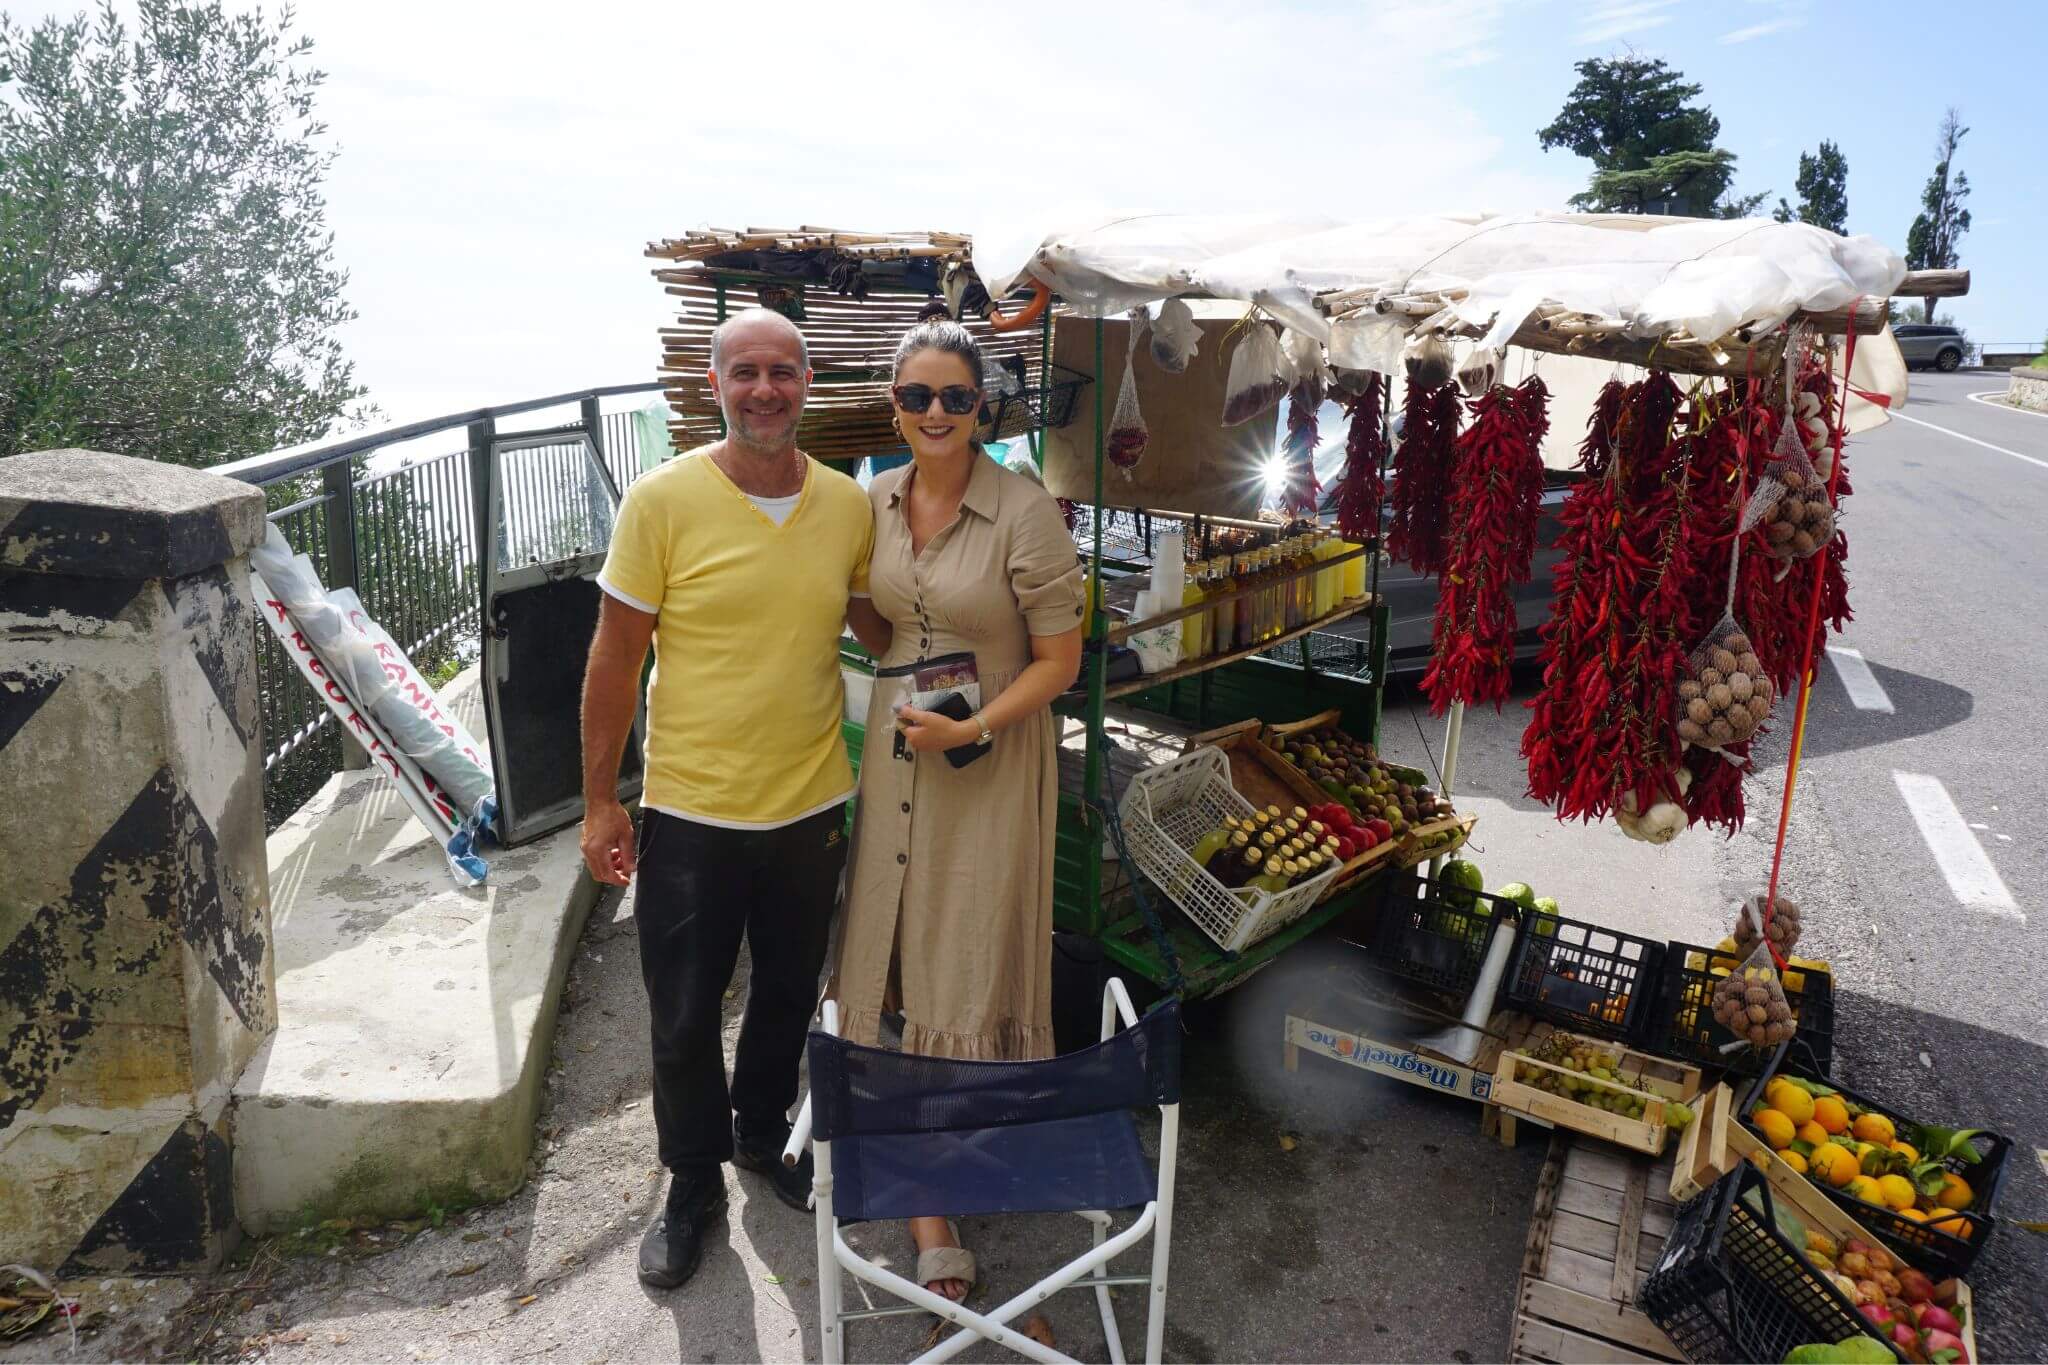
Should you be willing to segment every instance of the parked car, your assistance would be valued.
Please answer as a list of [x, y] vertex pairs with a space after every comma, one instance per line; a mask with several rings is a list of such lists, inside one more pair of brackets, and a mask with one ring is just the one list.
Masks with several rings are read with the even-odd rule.
[[1953, 326], [1907, 322], [1893, 327], [1892, 332], [1908, 368], [1931, 366], [1944, 373], [1956, 371], [1965, 359], [1966, 342], [1961, 329]]

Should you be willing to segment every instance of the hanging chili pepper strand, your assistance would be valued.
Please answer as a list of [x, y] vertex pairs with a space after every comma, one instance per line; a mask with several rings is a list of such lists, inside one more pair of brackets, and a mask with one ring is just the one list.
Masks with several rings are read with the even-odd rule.
[[1395, 455], [1388, 538], [1389, 556], [1425, 574], [1440, 573], [1444, 562], [1446, 516], [1460, 405], [1455, 381], [1428, 388], [1412, 376], [1405, 382], [1402, 439]]
[[1313, 454], [1319, 440], [1317, 415], [1326, 391], [1320, 382], [1302, 381], [1289, 392], [1287, 431], [1282, 443], [1281, 455], [1285, 478], [1281, 500], [1282, 506], [1291, 516], [1306, 517], [1314, 514], [1320, 487], [1314, 471]]
[[1383, 470], [1388, 450], [1384, 418], [1387, 380], [1376, 372], [1369, 375], [1361, 392], [1349, 402], [1350, 423], [1347, 436], [1345, 471], [1338, 489], [1337, 508], [1339, 533], [1355, 540], [1378, 532], [1380, 506], [1384, 496]]
[[1532, 795], [1555, 808], [1560, 819], [1604, 819], [1632, 792], [1642, 810], [1668, 794], [1677, 746], [1671, 703], [1680, 659], [1684, 538], [1677, 531], [1686, 509], [1683, 449], [1669, 437], [1679, 395], [1666, 376], [1655, 375], [1596, 408], [1581, 461], [1605, 467], [1603, 476], [1582, 483], [1566, 504], [1557, 582], [1572, 589], [1560, 597], [1546, 631], [1545, 678], [1522, 742]]
[[1596, 478], [1606, 473], [1612, 457], [1616, 432], [1630, 391], [1628, 386], [1618, 379], [1610, 379], [1599, 392], [1589, 422], [1588, 438], [1582, 443], [1575, 467]]
[[1548, 423], [1541, 407], [1548, 395], [1534, 378], [1519, 391], [1498, 387], [1473, 403], [1474, 422], [1455, 445], [1445, 564], [1440, 580], [1431, 665], [1421, 684], [1439, 715], [1454, 701], [1501, 704], [1510, 691], [1516, 621], [1514, 589], [1529, 578], [1540, 511], [1542, 468], [1532, 437]]
[[1560, 819], [1586, 817], [1574, 779], [1580, 774], [1583, 740], [1605, 708], [1609, 689], [1608, 675], [1600, 665], [1606, 636], [1612, 631], [1619, 576], [1630, 570], [1616, 549], [1621, 521], [1618, 498], [1620, 482], [1611, 458], [1623, 391], [1612, 383], [1616, 401], [1596, 405], [1581, 452], [1580, 467], [1599, 470], [1572, 489], [1559, 512], [1558, 560], [1553, 567], [1552, 615], [1541, 629], [1541, 690], [1526, 704], [1533, 714], [1519, 745], [1527, 764], [1529, 796], [1557, 809]]

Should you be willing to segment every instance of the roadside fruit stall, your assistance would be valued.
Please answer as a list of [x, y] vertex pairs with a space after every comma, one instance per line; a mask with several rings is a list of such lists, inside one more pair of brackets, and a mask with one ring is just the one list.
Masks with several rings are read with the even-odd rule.
[[[1854, 1092], [1833, 1078], [1834, 982], [1827, 962], [1796, 955], [1802, 929], [1826, 911], [1779, 886], [1817, 649], [1848, 620], [1845, 440], [1905, 397], [1904, 367], [1884, 325], [1889, 298], [1966, 292], [1963, 272], [1912, 273], [1881, 244], [1805, 226], [1534, 214], [1333, 224], [1204, 217], [1134, 218], [1048, 235], [701, 234], [657, 247], [671, 290], [717, 309], [687, 322], [669, 356], [680, 429], [700, 440], [706, 402], [686, 378], [729, 298], [818, 310], [840, 389], [809, 422], [871, 421], [880, 408], [888, 347], [855, 320], [854, 289], [937, 295], [995, 344], [993, 434], [1066, 504], [1089, 584], [1082, 678], [1063, 701], [1054, 919], [1121, 969], [1187, 999], [1227, 990], [1308, 936], [1342, 941], [1345, 959], [1302, 987], [1284, 1022], [1283, 1065], [1313, 1056], [1470, 1100], [1504, 1142], [1533, 1126], [1553, 1134], [1518, 1298], [1514, 1358], [1963, 1361], [1976, 1357], [1968, 1275], [1992, 1234], [2010, 1140]], [[1559, 905], [1538, 866], [1489, 876], [1466, 854], [1474, 820], [1455, 806], [1464, 708], [1512, 696], [1522, 590], [1536, 573], [1545, 472], [1569, 471], [1521, 752], [1529, 797], [1556, 814], [1650, 843], [1775, 819], [1774, 853], [1713, 947], [1627, 933], [1624, 907]], [[1421, 769], [1385, 753], [1378, 723], [1389, 641], [1379, 571], [1391, 558], [1437, 578], [1425, 697], [1446, 723], [1441, 765]], [[1752, 813], [1745, 784], [1769, 736], [1789, 740], [1780, 808]], [[1313, 464], [1327, 402], [1347, 419], [1342, 476], [1325, 492]], [[1276, 489], [1279, 514], [1247, 502], [1247, 483]]]

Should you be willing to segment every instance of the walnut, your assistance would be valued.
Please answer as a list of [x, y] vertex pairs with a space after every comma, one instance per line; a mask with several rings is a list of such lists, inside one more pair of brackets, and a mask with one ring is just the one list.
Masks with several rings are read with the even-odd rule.
[[1771, 704], [1771, 698], [1767, 693], [1759, 692], [1751, 697], [1746, 706], [1750, 715], [1755, 722], [1760, 723], [1768, 716]]
[[1690, 719], [1683, 719], [1678, 723], [1677, 732], [1682, 741], [1694, 744], [1704, 744], [1706, 740], [1706, 731], [1704, 727]]
[[1754, 685], [1750, 676], [1744, 672], [1738, 671], [1729, 675], [1726, 685], [1733, 700], [1738, 703], [1747, 703], [1754, 691]]
[[1678, 696], [1682, 702], [1689, 702], [1701, 696], [1703, 692], [1701, 684], [1695, 680], [1687, 679], [1678, 683]]
[[[1745, 641], [1737, 661], [1737, 670], [1756, 678], [1763, 673], [1759, 658]], [[1732, 642], [1735, 637], [1731, 637], [1731, 648]]]
[[1705, 726], [1711, 723], [1715, 715], [1715, 710], [1708, 698], [1694, 698], [1685, 705], [1686, 719], [1698, 726]]
[[1737, 667], [1737, 654], [1726, 648], [1717, 647], [1711, 652], [1710, 659], [1711, 666], [1724, 676], [1735, 671]]
[[1714, 745], [1726, 744], [1733, 740], [1733, 728], [1725, 718], [1717, 718], [1708, 725], [1707, 731], [1710, 742]]
[[1704, 689], [1726, 682], [1723, 672], [1709, 665], [1698, 672], [1698, 680]]
[[1714, 713], [1726, 712], [1733, 703], [1732, 689], [1725, 683], [1718, 683], [1708, 688], [1705, 699]]

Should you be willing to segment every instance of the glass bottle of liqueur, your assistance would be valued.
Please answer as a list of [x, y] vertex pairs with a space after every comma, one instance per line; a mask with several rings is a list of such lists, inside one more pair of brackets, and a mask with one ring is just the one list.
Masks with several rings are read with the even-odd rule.
[[[1208, 625], [1206, 612], [1183, 618], [1180, 623], [1181, 647], [1182, 662], [1192, 662], [1207, 656], [1209, 652]], [[1195, 607], [1207, 600], [1202, 578], [1204, 565], [1196, 563], [1185, 573], [1181, 607]]]
[[1264, 872], [1263, 851], [1254, 845], [1228, 855], [1225, 867], [1216, 874], [1219, 881], [1227, 887], [1233, 888], [1243, 886]]
[[1250, 832], [1240, 825], [1204, 859], [1199, 859], [1207, 872], [1222, 880], [1228, 870], [1241, 860], [1242, 856], [1252, 845]]
[[1234, 555], [1232, 576], [1235, 588], [1244, 594], [1235, 602], [1235, 647], [1241, 650], [1254, 644], [1258, 641], [1257, 626], [1259, 610], [1252, 554], [1248, 551]]
[[1264, 607], [1264, 616], [1261, 639], [1270, 639], [1283, 632], [1283, 607], [1276, 549], [1269, 548], [1261, 552], [1261, 580], [1263, 584], [1262, 596]]
[[1241, 828], [1239, 818], [1233, 815], [1225, 815], [1221, 824], [1198, 840], [1190, 854], [1194, 861], [1206, 869], [1211, 859], [1228, 845]]
[[[1210, 633], [1213, 653], [1228, 653], [1236, 648], [1236, 615], [1238, 603], [1233, 599], [1215, 602], [1209, 613]], [[1210, 561], [1210, 579], [1213, 597], [1232, 592], [1235, 586], [1230, 555], [1226, 555]]]
[[1263, 871], [1249, 880], [1248, 885], [1272, 893], [1280, 892], [1299, 876], [1299, 865], [1290, 860], [1282, 860], [1276, 868], [1273, 860], [1268, 859]]
[[1296, 536], [1291, 543], [1289, 570], [1297, 575], [1289, 581], [1295, 627], [1304, 626], [1314, 618], [1313, 594], [1314, 580], [1312, 572], [1314, 561], [1309, 549], [1309, 539], [1305, 536]]

